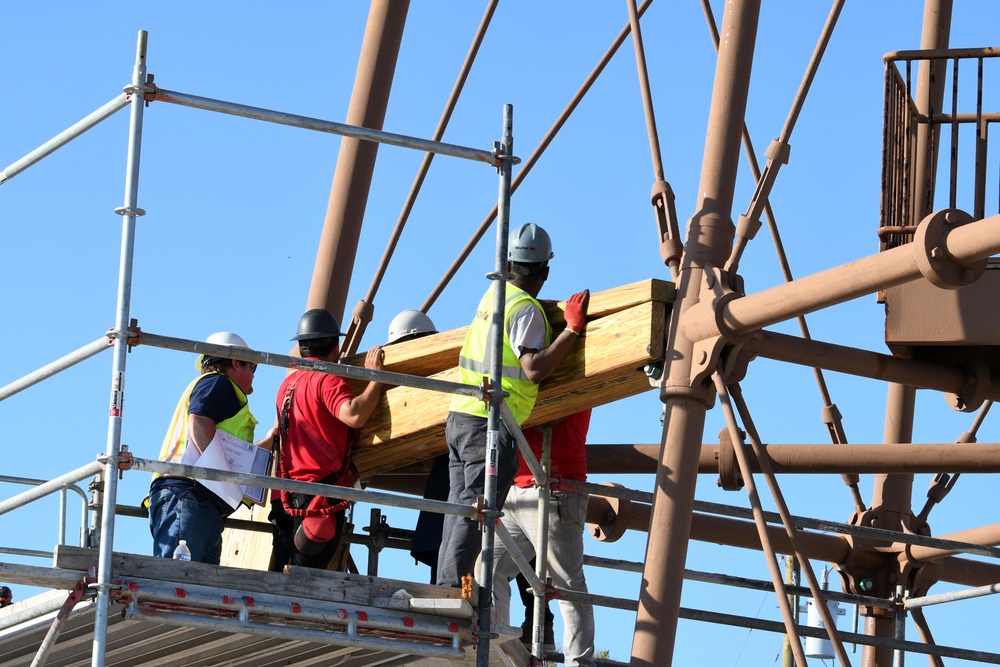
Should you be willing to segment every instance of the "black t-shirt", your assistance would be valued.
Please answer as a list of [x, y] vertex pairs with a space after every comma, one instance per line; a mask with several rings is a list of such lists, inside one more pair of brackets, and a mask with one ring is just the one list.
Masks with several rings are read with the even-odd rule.
[[[243, 407], [228, 376], [222, 374], [212, 373], [204, 376], [197, 382], [191, 392], [189, 403], [188, 413], [209, 418], [217, 424], [236, 415]], [[163, 486], [178, 488], [193, 488], [198, 496], [215, 501], [217, 496], [194, 480], [182, 477], [160, 476], [153, 481], [153, 489]], [[228, 515], [230, 510], [224, 513]]]

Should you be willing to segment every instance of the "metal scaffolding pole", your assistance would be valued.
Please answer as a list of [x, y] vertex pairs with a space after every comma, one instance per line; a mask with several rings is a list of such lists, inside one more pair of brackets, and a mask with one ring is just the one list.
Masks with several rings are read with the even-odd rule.
[[490, 335], [495, 344], [492, 350], [487, 350], [489, 375], [492, 381], [487, 421], [486, 470], [484, 490], [485, 501], [480, 568], [477, 578], [480, 584], [479, 599], [480, 626], [484, 632], [480, 633], [477, 660], [477, 667], [488, 667], [490, 654], [492, 602], [494, 539], [497, 514], [497, 482], [503, 390], [502, 386], [504, 330], [507, 274], [508, 236], [509, 229], [512, 163], [506, 156], [513, 156], [513, 106], [507, 103], [503, 110], [503, 135], [501, 150], [505, 157], [500, 165], [495, 270], [488, 276], [494, 283], [493, 315]]
[[55, 361], [5, 386], [0, 389], [0, 402], [60, 372], [105, 350], [110, 348], [112, 341], [106, 337], [102, 337]]
[[80, 121], [5, 168], [0, 173], [0, 185], [12, 178], [98, 124], [129, 104], [130, 99], [127, 91], [119, 95]]
[[114, 339], [114, 358], [112, 372], [109, 419], [103, 494], [104, 502], [101, 515], [95, 620], [92, 660], [92, 667], [104, 667], [111, 582], [111, 569], [118, 476], [116, 462], [120, 451], [129, 319], [136, 217], [145, 213], [137, 207], [143, 114], [145, 105], [146, 56], [147, 32], [139, 30], [135, 65], [131, 84], [126, 90], [131, 100], [131, 109], [124, 204], [114, 212], [122, 216], [122, 238], [115, 328], [111, 335]]
[[[12, 510], [23, 506], [38, 499], [67, 487], [90, 476], [100, 473], [104, 466], [101, 462], [95, 461], [51, 480], [40, 483], [34, 487], [0, 503], [0, 516]], [[0, 481], [8, 481], [9, 478], [0, 478]]]

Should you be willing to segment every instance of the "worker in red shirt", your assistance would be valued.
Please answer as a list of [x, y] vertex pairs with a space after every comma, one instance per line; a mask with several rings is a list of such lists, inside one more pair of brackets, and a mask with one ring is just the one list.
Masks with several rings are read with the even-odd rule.
[[[357, 433], [375, 411], [383, 390], [383, 384], [371, 380], [357, 397], [343, 377], [302, 368], [289, 374], [279, 387], [276, 402], [281, 439], [277, 457], [279, 478], [351, 487], [357, 478], [350, 456]], [[269, 520], [273, 526], [273, 548], [272, 571], [282, 571], [286, 564], [324, 569], [337, 550], [343, 530], [347, 501], [306, 494], [280, 492], [273, 495]], [[304, 359], [337, 362], [340, 356], [340, 327], [335, 317], [326, 309], [311, 309], [300, 318], [295, 340]], [[365, 368], [384, 371], [382, 346], [376, 346], [366, 354]]]
[[[587, 593], [587, 586], [583, 569], [583, 536], [589, 498], [587, 494], [555, 490], [549, 496], [549, 509], [547, 572], [557, 588]], [[507, 497], [501, 521], [528, 560], [536, 557], [536, 547], [540, 488], [534, 485], [534, 477], [519, 451], [519, 468]], [[587, 481], [587, 472], [585, 446], [591, 414], [589, 409], [574, 414], [552, 425], [551, 448], [552, 480]], [[563, 650], [566, 667], [594, 666], [594, 618], [592, 604], [559, 599], [559, 604], [564, 623]], [[518, 568], [503, 543], [497, 540], [494, 553], [494, 600], [498, 623], [509, 624], [510, 587], [508, 582], [518, 574]], [[536, 457], [541, 460], [543, 435], [542, 427], [525, 429], [524, 434]]]

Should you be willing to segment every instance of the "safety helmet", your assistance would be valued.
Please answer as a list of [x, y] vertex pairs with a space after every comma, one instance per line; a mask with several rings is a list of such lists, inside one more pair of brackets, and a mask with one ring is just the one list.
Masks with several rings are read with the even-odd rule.
[[546, 231], [535, 223], [525, 223], [516, 228], [510, 235], [508, 245], [508, 259], [513, 262], [524, 263], [543, 263], [554, 257], [549, 235]]
[[344, 335], [340, 330], [339, 324], [335, 316], [326, 309], [317, 308], [310, 310], [303, 314], [299, 321], [296, 335], [289, 340], [296, 341], [309, 340], [334, 337], [338, 338]]
[[396, 342], [402, 338], [419, 334], [429, 334], [438, 333], [431, 319], [424, 313], [418, 310], [404, 310], [394, 317], [389, 326], [387, 343], [390, 344]]
[[[249, 347], [243, 338], [236, 334], [231, 332], [217, 332], [210, 335], [205, 341], [207, 343], [249, 349]], [[211, 355], [200, 355], [195, 362], [196, 369], [201, 372], [205, 359], [218, 358]]]

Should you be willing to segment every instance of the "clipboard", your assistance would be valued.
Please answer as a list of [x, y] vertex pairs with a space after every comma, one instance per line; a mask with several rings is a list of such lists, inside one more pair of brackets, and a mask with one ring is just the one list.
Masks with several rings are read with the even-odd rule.
[[[191, 444], [186, 446], [182, 463], [213, 469], [261, 475], [269, 475], [272, 452], [218, 429], [212, 440], [199, 457], [197, 448]], [[265, 504], [268, 489], [217, 481], [200, 479], [199, 482], [218, 496], [232, 508], [237, 509], [243, 500], [259, 505]]]

